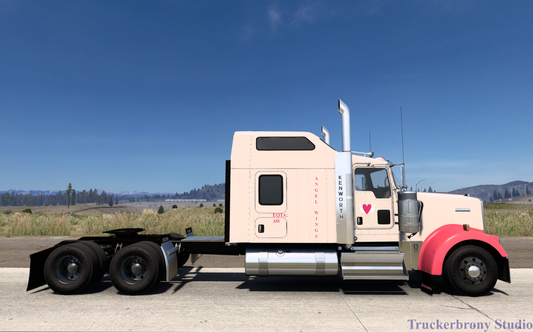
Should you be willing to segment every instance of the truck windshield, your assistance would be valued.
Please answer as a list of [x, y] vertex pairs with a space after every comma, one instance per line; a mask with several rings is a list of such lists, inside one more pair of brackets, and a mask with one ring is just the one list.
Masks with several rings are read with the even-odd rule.
[[[393, 175], [394, 181], [394, 183], [397, 189], [401, 189], [401, 183], [395, 173], [392, 167], [391, 166], [391, 171]], [[401, 175], [401, 166], [398, 170], [400, 173]]]

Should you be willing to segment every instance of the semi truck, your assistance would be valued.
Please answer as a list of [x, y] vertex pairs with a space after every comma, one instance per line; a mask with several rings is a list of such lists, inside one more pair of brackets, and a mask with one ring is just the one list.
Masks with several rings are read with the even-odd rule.
[[460, 293], [471, 296], [483, 295], [492, 290], [498, 279], [510, 283], [509, 257], [496, 236], [485, 233], [483, 203], [477, 198], [451, 194], [412, 192], [405, 190], [405, 164], [394, 164], [382, 158], [374, 158], [373, 154], [351, 151], [349, 107], [339, 99], [338, 108], [342, 121], [342, 151], [337, 151], [330, 146], [329, 131], [322, 126], [322, 139], [310, 132], [234, 132], [230, 159], [225, 163], [225, 236], [195, 236], [189, 228], [186, 234], [142, 234], [142, 228], [119, 229], [106, 231], [109, 236], [91, 237], [63, 241], [54, 246], [31, 255], [28, 291], [46, 284], [57, 294], [74, 294], [98, 282], [106, 273], [119, 292], [126, 294], [142, 294], [161, 281], [171, 281], [190, 257], [197, 259], [201, 254], [222, 255], [245, 255], [244, 269], [247, 276], [341, 276], [347, 282], [359, 280], [408, 280], [410, 271], [421, 273], [421, 289], [432, 293], [432, 276], [441, 276]]

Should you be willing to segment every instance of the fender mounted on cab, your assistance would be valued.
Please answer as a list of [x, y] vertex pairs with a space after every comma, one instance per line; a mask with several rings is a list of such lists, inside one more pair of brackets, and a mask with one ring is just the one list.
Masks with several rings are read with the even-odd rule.
[[419, 258], [419, 270], [432, 275], [443, 275], [443, 266], [447, 257], [451, 251], [463, 245], [470, 245], [474, 244], [485, 249], [492, 254], [498, 265], [498, 279], [506, 282], [510, 282], [510, 278], [509, 265], [506, 252], [500, 244], [497, 236], [486, 234], [481, 230], [473, 228], [465, 230], [463, 225], [449, 224], [438, 228], [427, 237], [422, 246]]

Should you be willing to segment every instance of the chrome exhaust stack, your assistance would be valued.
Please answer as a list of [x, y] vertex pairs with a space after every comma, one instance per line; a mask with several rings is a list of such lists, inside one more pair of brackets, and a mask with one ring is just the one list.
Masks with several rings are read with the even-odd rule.
[[354, 206], [353, 184], [351, 143], [350, 134], [350, 124], [349, 109], [346, 104], [339, 99], [338, 102], [338, 110], [342, 117], [342, 152], [335, 152], [335, 195], [337, 231], [337, 244], [343, 244], [346, 248], [350, 248], [355, 241]]
[[338, 110], [342, 117], [342, 152], [351, 152], [351, 144], [350, 121], [350, 114], [348, 106], [340, 99], [338, 101]]
[[321, 133], [323, 137], [325, 143], [329, 145], [330, 145], [330, 135], [328, 130], [323, 126], [321, 128]]

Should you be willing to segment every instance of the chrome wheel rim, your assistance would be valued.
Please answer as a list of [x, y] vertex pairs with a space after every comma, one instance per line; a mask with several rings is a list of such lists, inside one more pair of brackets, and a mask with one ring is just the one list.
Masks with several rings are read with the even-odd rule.
[[121, 265], [121, 276], [123, 280], [130, 284], [135, 284], [140, 282], [145, 279], [148, 271], [146, 263], [144, 259], [138, 256], [131, 256], [124, 260]]
[[477, 257], [470, 256], [461, 260], [461, 262], [459, 266], [459, 270], [461, 274], [463, 280], [469, 284], [474, 285], [478, 285], [482, 283], [486, 279], [487, 275], [487, 271], [485, 263], [481, 259]]
[[78, 280], [82, 272], [81, 263], [77, 257], [70, 255], [67, 256], [65, 256], [58, 260], [55, 266], [55, 276], [61, 283], [65, 284], [69, 284], [73, 283]]

